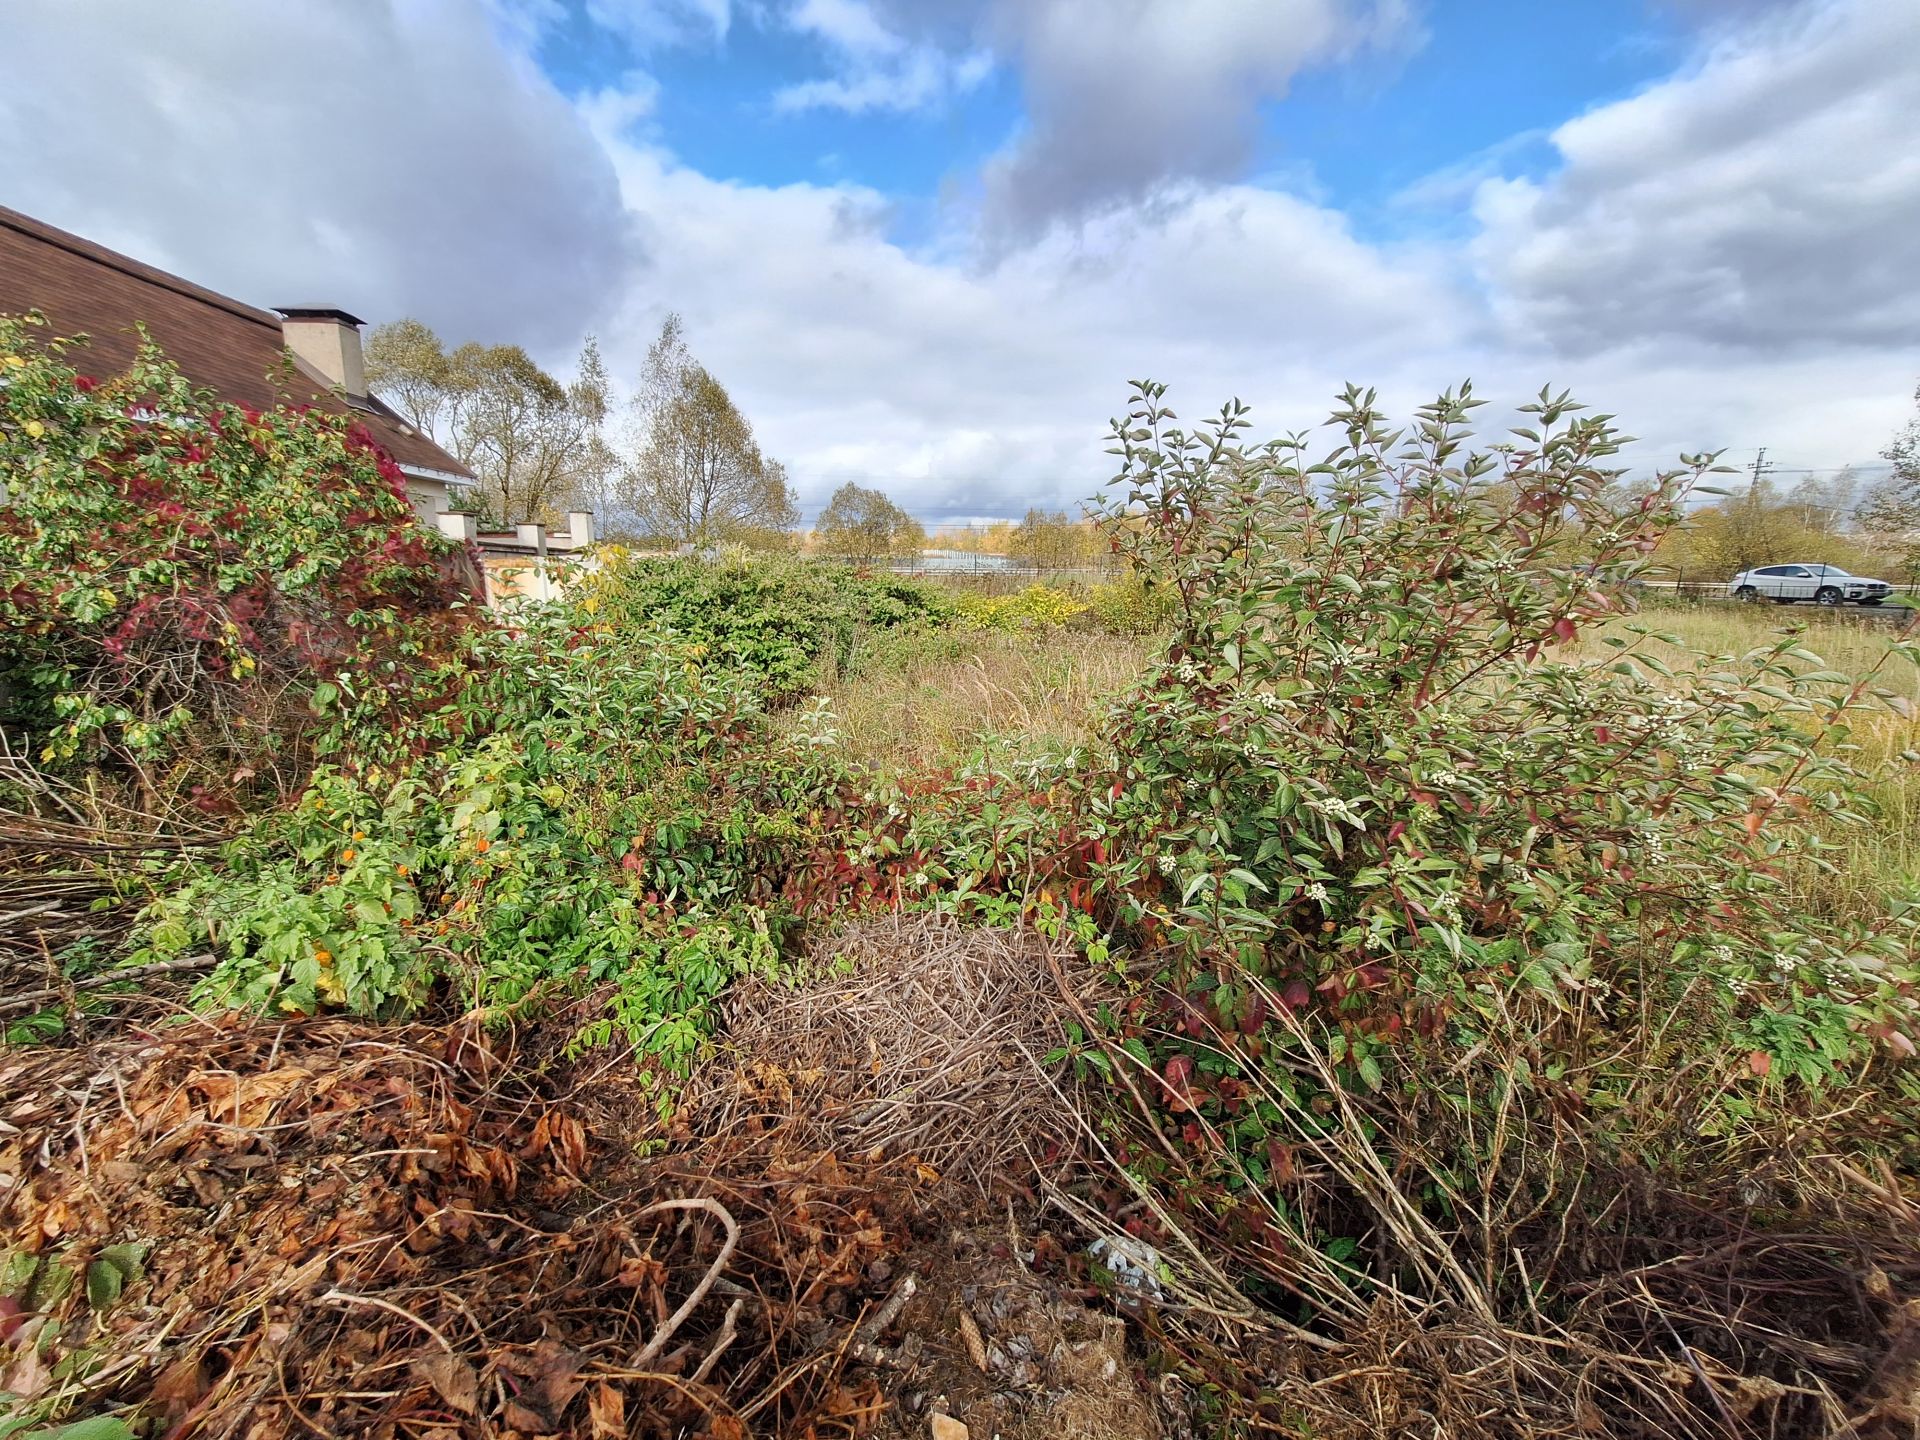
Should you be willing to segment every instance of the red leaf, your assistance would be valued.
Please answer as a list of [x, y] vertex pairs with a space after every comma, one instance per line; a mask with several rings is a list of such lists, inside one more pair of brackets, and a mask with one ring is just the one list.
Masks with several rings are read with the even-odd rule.
[[1770, 1072], [1772, 1062], [1770, 1054], [1760, 1051], [1754, 1051], [1749, 1053], [1747, 1060], [1748, 1067], [1753, 1076], [1765, 1078]]

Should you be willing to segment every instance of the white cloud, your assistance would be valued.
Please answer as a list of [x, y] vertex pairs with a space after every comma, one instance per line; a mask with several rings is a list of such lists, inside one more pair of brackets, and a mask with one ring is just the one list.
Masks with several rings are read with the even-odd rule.
[[[526, 58], [548, 16], [541, 0], [494, 0], [494, 16], [445, 0], [256, 9], [236, 0], [203, 0], [192, 24], [128, 0], [12, 13], [0, 57], [0, 195], [31, 212], [250, 299], [327, 298], [378, 318], [416, 312], [458, 337], [523, 340], [563, 364], [586, 329], [598, 331], [617, 375], [632, 376], [664, 311], [683, 311], [695, 352], [726, 382], [813, 504], [847, 478], [877, 484], [922, 516], [1016, 514], [1030, 504], [1071, 505], [1109, 476], [1103, 433], [1133, 376], [1166, 379], [1189, 420], [1237, 395], [1254, 404], [1261, 435], [1316, 424], [1345, 380], [1377, 385], [1398, 414], [1467, 374], [1504, 405], [1551, 381], [1622, 415], [1649, 462], [1686, 449], [1767, 445], [1812, 465], [1870, 457], [1911, 409], [1914, 249], [1907, 202], [1914, 100], [1896, 61], [1905, 30], [1871, 11], [1837, 7], [1827, 23], [1762, 16], [1669, 83], [1556, 130], [1563, 170], [1537, 183], [1485, 182], [1478, 193], [1485, 237], [1471, 256], [1452, 240], [1395, 247], [1368, 242], [1327, 205], [1227, 178], [1229, 160], [1172, 148], [1116, 171], [1097, 154], [1074, 192], [984, 253], [965, 213], [918, 247], [892, 239], [889, 197], [851, 184], [757, 185], [716, 180], [679, 163], [648, 127], [655, 82], [640, 74], [567, 104]], [[1325, 23], [1286, 40], [1256, 26], [1238, 60], [1198, 6], [1192, 28], [1133, 36], [1166, 52], [1157, 82], [1172, 96], [1197, 73], [1241, 75], [1234, 96], [1193, 101], [1227, 130], [1295, 59], [1362, 42], [1335, 0], [1289, 0], [1272, 8]], [[875, 8], [817, 5], [808, 12], [850, 67], [937, 43], [958, 54], [980, 38], [965, 13], [912, 17], [895, 1]], [[1060, 162], [1063, 115], [1099, 112], [1097, 66], [1120, 41], [1101, 34], [1039, 66], [1065, 100], [1034, 122], [994, 175], [1003, 186]], [[1771, 245], [1781, 217], [1799, 217], [1799, 248]], [[90, 107], [71, 106], [72, 76], [90, 76]], [[1057, 17], [1091, 0], [1032, 0]], [[1123, 0], [1151, 19], [1160, 0]]]
[[0, 192], [12, 206], [256, 304], [336, 303], [376, 321], [412, 312], [460, 337], [487, 334], [537, 344], [571, 342], [589, 323], [604, 294], [622, 287], [638, 256], [609, 162], [571, 106], [499, 40], [514, 25], [462, 0], [336, 0], [263, 10], [246, 0], [198, 0], [190, 12], [137, 0], [91, 0], [85, 5], [10, 6], [0, 41]]
[[1419, 39], [1410, 0], [791, 0], [784, 22], [826, 43], [837, 63], [833, 74], [785, 87], [775, 97], [779, 109], [907, 110], [933, 106], [983, 79], [997, 62], [1018, 70], [1026, 121], [984, 175], [984, 232], [1002, 242], [1023, 244], [1060, 219], [1076, 222], [1106, 207], [1138, 204], [1163, 185], [1239, 179], [1252, 157], [1263, 104], [1284, 95], [1294, 76], [1306, 67], [1409, 46]]
[[775, 93], [775, 108], [788, 111], [827, 108], [858, 114], [873, 111], [911, 112], [942, 102], [976, 87], [991, 72], [992, 58], [982, 50], [955, 52], [929, 41], [911, 42], [885, 24], [867, 0], [800, 0], [782, 16], [784, 26], [822, 42], [838, 63], [838, 73], [789, 85]]
[[851, 56], [886, 56], [897, 52], [903, 42], [879, 20], [866, 0], [798, 0], [786, 21], [794, 29], [812, 34]]
[[995, 0], [990, 22], [997, 52], [1018, 58], [1026, 97], [1027, 128], [994, 163], [986, 177], [989, 223], [1014, 237], [1030, 236], [1058, 217], [1081, 217], [1109, 204], [1138, 201], [1165, 183], [1194, 179], [1224, 181], [1240, 178], [1252, 157], [1263, 104], [1283, 96], [1295, 76], [1305, 68], [1413, 43], [1417, 35], [1407, 0]]
[[1797, 5], [1737, 28], [1722, 28], [1698, 64], [1630, 99], [1598, 108], [1561, 126], [1553, 135], [1563, 166], [1544, 181], [1489, 181], [1478, 193], [1479, 264], [1513, 328], [1577, 354], [1644, 339], [1804, 353], [1839, 346], [1914, 347], [1920, 335], [1920, 149], [1920, 5], [1872, 0]]
[[730, 32], [733, 15], [731, 0], [585, 0], [585, 13], [593, 23], [615, 33], [643, 51], [693, 41], [724, 41]]
[[1320, 418], [1346, 374], [1406, 376], [1401, 357], [1444, 347], [1462, 307], [1436, 257], [1415, 251], [1387, 255], [1355, 240], [1338, 216], [1286, 195], [1249, 188], [1187, 190], [1155, 212], [1118, 210], [981, 267], [942, 253], [914, 253], [888, 240], [886, 197], [851, 186], [760, 187], [710, 180], [654, 149], [611, 138], [629, 207], [647, 218], [648, 281], [602, 333], [615, 368], [629, 375], [666, 308], [682, 311], [694, 350], [730, 386], [772, 452], [793, 465], [804, 499], [817, 503], [845, 479], [877, 484], [921, 514], [1017, 513], [1029, 503], [1072, 504], [1106, 480], [1105, 422], [1124, 406], [1128, 377], [1153, 375], [1180, 383], [1182, 401], [1199, 414], [1236, 393], [1268, 406], [1275, 425]]

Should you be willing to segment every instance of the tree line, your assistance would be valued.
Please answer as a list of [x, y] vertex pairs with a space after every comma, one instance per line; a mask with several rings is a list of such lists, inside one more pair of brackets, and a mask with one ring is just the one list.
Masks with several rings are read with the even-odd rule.
[[1916, 391], [1916, 416], [1881, 453], [1892, 464], [1888, 473], [1866, 482], [1850, 466], [1828, 476], [1808, 475], [1786, 486], [1761, 473], [1731, 487], [1713, 503], [1691, 512], [1687, 525], [1666, 538], [1657, 555], [1671, 578], [1683, 581], [1718, 581], [1759, 565], [1798, 562], [1827, 563], [1858, 573], [1876, 573], [1896, 583], [1920, 584], [1920, 393]]
[[[800, 550], [863, 564], [912, 557], [929, 544], [925, 528], [881, 490], [849, 482], [837, 490], [804, 540], [796, 532], [799, 508], [785, 465], [762, 451], [750, 423], [722, 382], [690, 353], [681, 317], [669, 313], [651, 346], [624, 414], [616, 415], [608, 372], [593, 338], [587, 339], [569, 381], [546, 372], [521, 346], [468, 343], [452, 348], [417, 318], [400, 320], [374, 329], [365, 348], [369, 382], [404, 417], [476, 473], [478, 484], [470, 503], [488, 526], [506, 527], [525, 521], [555, 522], [569, 509], [594, 509], [610, 539], [695, 546], [742, 544], [759, 549]], [[1104, 546], [1087, 523], [1035, 508], [1021, 521], [996, 527], [991, 548], [1022, 564], [1054, 569], [1091, 563]]]
[[[840, 486], [805, 539], [796, 532], [800, 509], [785, 465], [763, 452], [748, 420], [720, 380], [691, 354], [680, 317], [669, 313], [647, 355], [631, 400], [617, 417], [607, 371], [594, 339], [588, 338], [568, 382], [550, 375], [519, 346], [467, 343], [451, 349], [428, 327], [414, 318], [383, 325], [369, 336], [366, 359], [369, 382], [408, 420], [474, 471], [480, 481], [473, 502], [488, 523], [553, 522], [569, 509], [594, 509], [610, 538], [698, 547], [727, 544], [813, 553], [865, 564], [915, 556], [930, 543], [925, 528], [879, 489], [851, 483]], [[1699, 510], [1661, 545], [1660, 559], [1673, 579], [1720, 580], [1758, 564], [1813, 560], [1920, 584], [1920, 413], [1882, 452], [1892, 470], [1869, 484], [1850, 469], [1783, 487], [1761, 474]], [[1020, 520], [933, 535], [936, 547], [1004, 555], [1015, 564], [1042, 569], [1092, 568], [1107, 562], [1107, 541], [1089, 522], [1034, 507]]]

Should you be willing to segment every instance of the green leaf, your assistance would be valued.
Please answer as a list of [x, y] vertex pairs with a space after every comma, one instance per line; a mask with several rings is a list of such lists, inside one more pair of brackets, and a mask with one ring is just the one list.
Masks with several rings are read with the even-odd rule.
[[25, 1295], [31, 1287], [42, 1261], [40, 1256], [22, 1251], [10, 1251], [0, 1265], [0, 1296], [15, 1298]]
[[98, 1260], [89, 1265], [86, 1278], [86, 1290], [89, 1307], [97, 1311], [108, 1309], [119, 1300], [126, 1282], [126, 1277], [120, 1269], [110, 1262]]
[[22, 1436], [19, 1440], [136, 1440], [135, 1432], [130, 1429], [125, 1422], [113, 1417], [93, 1417], [71, 1423], [58, 1429], [34, 1431]]
[[128, 1283], [135, 1283], [144, 1276], [144, 1261], [151, 1248], [150, 1242], [127, 1242], [104, 1247], [98, 1254], [98, 1259], [116, 1268]]

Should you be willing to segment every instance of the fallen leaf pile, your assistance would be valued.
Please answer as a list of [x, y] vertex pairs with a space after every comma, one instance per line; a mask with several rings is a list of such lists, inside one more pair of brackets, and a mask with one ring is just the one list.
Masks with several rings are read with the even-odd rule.
[[845, 1369], [858, 1327], [879, 1300], [906, 1221], [883, 1207], [918, 1183], [911, 1176], [805, 1149], [778, 1123], [639, 1156], [646, 1135], [606, 1117], [647, 1113], [641, 1100], [609, 1103], [609, 1089], [645, 1084], [637, 1066], [585, 1068], [561, 1060], [551, 1037], [492, 1035], [474, 1025], [379, 1027], [338, 1018], [277, 1025], [223, 1018], [83, 1049], [0, 1057], [0, 1415], [49, 1424], [112, 1415], [150, 1436], [480, 1437], [859, 1434], [879, 1416], [879, 1388]]

